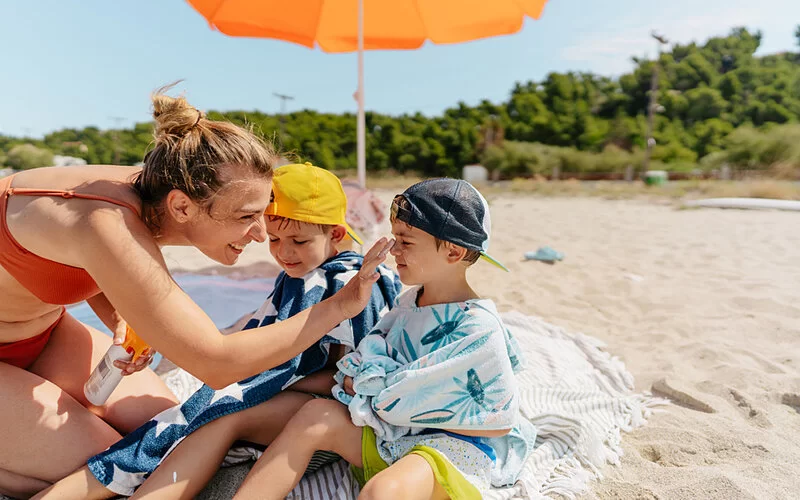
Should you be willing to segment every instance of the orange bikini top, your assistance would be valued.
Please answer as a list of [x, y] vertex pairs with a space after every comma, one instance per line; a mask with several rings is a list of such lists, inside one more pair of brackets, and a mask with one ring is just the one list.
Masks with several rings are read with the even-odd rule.
[[10, 233], [6, 220], [8, 200], [11, 195], [34, 196], [45, 196], [86, 199], [104, 201], [127, 208], [138, 214], [137, 208], [126, 202], [102, 196], [57, 190], [20, 188], [11, 188], [12, 175], [0, 180], [0, 265], [30, 292], [45, 303], [65, 305], [80, 302], [100, 293], [100, 289], [86, 270], [48, 260], [30, 252], [21, 246]]

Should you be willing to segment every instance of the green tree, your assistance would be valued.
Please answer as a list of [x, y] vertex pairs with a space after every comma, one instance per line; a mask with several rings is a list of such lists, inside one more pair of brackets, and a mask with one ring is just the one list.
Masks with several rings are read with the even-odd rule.
[[707, 87], [701, 87], [690, 90], [686, 92], [686, 98], [688, 102], [688, 106], [686, 114], [688, 120], [693, 121], [700, 121], [715, 118], [719, 118], [729, 105], [722, 95], [719, 90]]
[[[546, 171], [555, 161], [564, 172], [599, 172], [635, 160], [645, 146], [646, 117], [655, 62], [634, 58], [633, 70], [615, 79], [582, 72], [551, 73], [542, 79], [515, 83], [505, 102], [456, 103], [437, 116], [426, 116], [419, 113], [391, 116], [370, 112], [366, 113], [367, 166], [370, 171], [412, 171], [427, 175], [458, 175], [462, 166], [485, 158], [511, 155], [502, 168], [504, 174], [533, 175]], [[703, 43], [678, 44], [661, 54], [654, 135], [658, 146], [654, 156], [666, 168], [684, 168], [688, 162], [715, 154], [713, 165], [732, 148], [742, 154], [739, 140], [749, 134], [758, 139], [755, 144], [786, 144], [788, 139], [769, 139], [800, 121], [800, 66], [796, 52], [755, 56], [763, 35], [737, 27], [724, 36], [714, 37]], [[344, 171], [356, 169], [356, 119], [352, 113], [334, 114], [301, 109], [281, 117], [256, 111], [210, 111], [209, 118], [248, 126], [267, 139], [279, 142], [282, 149], [330, 170]], [[55, 131], [40, 141], [0, 135], [0, 154], [8, 155], [13, 148], [25, 143], [60, 154], [80, 157], [91, 163], [115, 162], [117, 147], [121, 164], [137, 164], [152, 145], [152, 123], [147, 122], [126, 130], [108, 131], [92, 127]], [[755, 152], [751, 160], [753, 166], [783, 155]], [[282, 119], [285, 133], [278, 138]], [[794, 35], [800, 36], [800, 25]], [[735, 134], [744, 127], [743, 135]]]

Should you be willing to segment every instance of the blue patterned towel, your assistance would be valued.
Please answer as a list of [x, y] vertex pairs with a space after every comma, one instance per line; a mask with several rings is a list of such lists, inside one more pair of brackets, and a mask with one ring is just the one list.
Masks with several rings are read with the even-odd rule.
[[[364, 311], [354, 318], [342, 323], [301, 354], [277, 367], [219, 390], [204, 385], [183, 404], [164, 411], [103, 452], [91, 458], [87, 464], [95, 477], [110, 490], [121, 495], [130, 495], [176, 446], [180, 441], [203, 425], [223, 416], [250, 408], [266, 401], [292, 383], [324, 367], [327, 361], [330, 344], [343, 344], [352, 349], [370, 332], [385, 310], [394, 304], [402, 286], [394, 272], [383, 266], [379, 266], [380, 279], [374, 286], [370, 303]], [[248, 322], [246, 329], [267, 325], [284, 320], [331, 296], [357, 274], [364, 257], [354, 252], [343, 252], [300, 279], [289, 277], [282, 272], [276, 280], [275, 288], [267, 300]]]
[[[516, 372], [522, 369], [517, 343], [500, 319], [493, 302], [485, 299], [420, 307], [416, 305], [419, 287], [402, 295], [394, 309], [386, 314], [376, 326], [374, 332], [362, 341], [355, 352], [348, 354], [338, 362], [337, 384], [333, 390], [334, 397], [347, 405], [354, 424], [374, 428], [379, 452], [388, 464], [402, 456], [402, 451], [422, 442], [438, 449], [423, 432], [427, 429], [468, 430], [496, 430], [513, 429], [511, 433], [500, 438], [487, 439], [487, 444], [498, 451], [501, 457], [492, 473], [492, 483], [498, 486], [513, 484], [534, 444], [536, 430], [520, 414]], [[345, 375], [353, 378], [354, 397], [344, 392], [342, 385]], [[453, 439], [442, 445], [445, 456], [453, 449]], [[460, 471], [469, 477], [468, 471], [459, 466]]]

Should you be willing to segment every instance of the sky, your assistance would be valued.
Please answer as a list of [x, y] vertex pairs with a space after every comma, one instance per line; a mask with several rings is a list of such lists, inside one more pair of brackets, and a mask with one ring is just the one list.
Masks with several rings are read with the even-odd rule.
[[[209, 29], [207, 22], [183, 0], [79, 0], [0, 0], [0, 135], [39, 137], [56, 129], [97, 126], [103, 129], [123, 127], [151, 120], [149, 94], [162, 85], [183, 78], [178, 88], [199, 110], [280, 112], [282, 103], [273, 93], [292, 95], [285, 110], [313, 109], [323, 112], [355, 112], [356, 54], [330, 54], [280, 41], [229, 37]], [[365, 53], [365, 97], [367, 110], [390, 114], [421, 112], [432, 117], [461, 101], [471, 105], [486, 99], [496, 103], [506, 100], [515, 82], [542, 79], [550, 72], [589, 71], [613, 77], [632, 69], [631, 56], [654, 57], [657, 48], [649, 33], [655, 29], [673, 42], [704, 41], [711, 36], [724, 35], [737, 25], [763, 31], [762, 54], [795, 49], [794, 28], [800, 21], [800, 0], [665, 0], [549, 0], [541, 20], [528, 19], [520, 33], [456, 45], [427, 45], [416, 51], [378, 51]]]

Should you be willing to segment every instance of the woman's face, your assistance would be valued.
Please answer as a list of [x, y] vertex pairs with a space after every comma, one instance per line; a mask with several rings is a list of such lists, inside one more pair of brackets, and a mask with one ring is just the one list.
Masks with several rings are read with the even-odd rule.
[[264, 242], [266, 238], [265, 211], [270, 201], [271, 189], [271, 180], [262, 178], [253, 177], [248, 179], [228, 182], [214, 196], [209, 207], [197, 211], [186, 231], [186, 236], [190, 243], [213, 260], [226, 265], [232, 265], [237, 261], [245, 246], [253, 241]]

